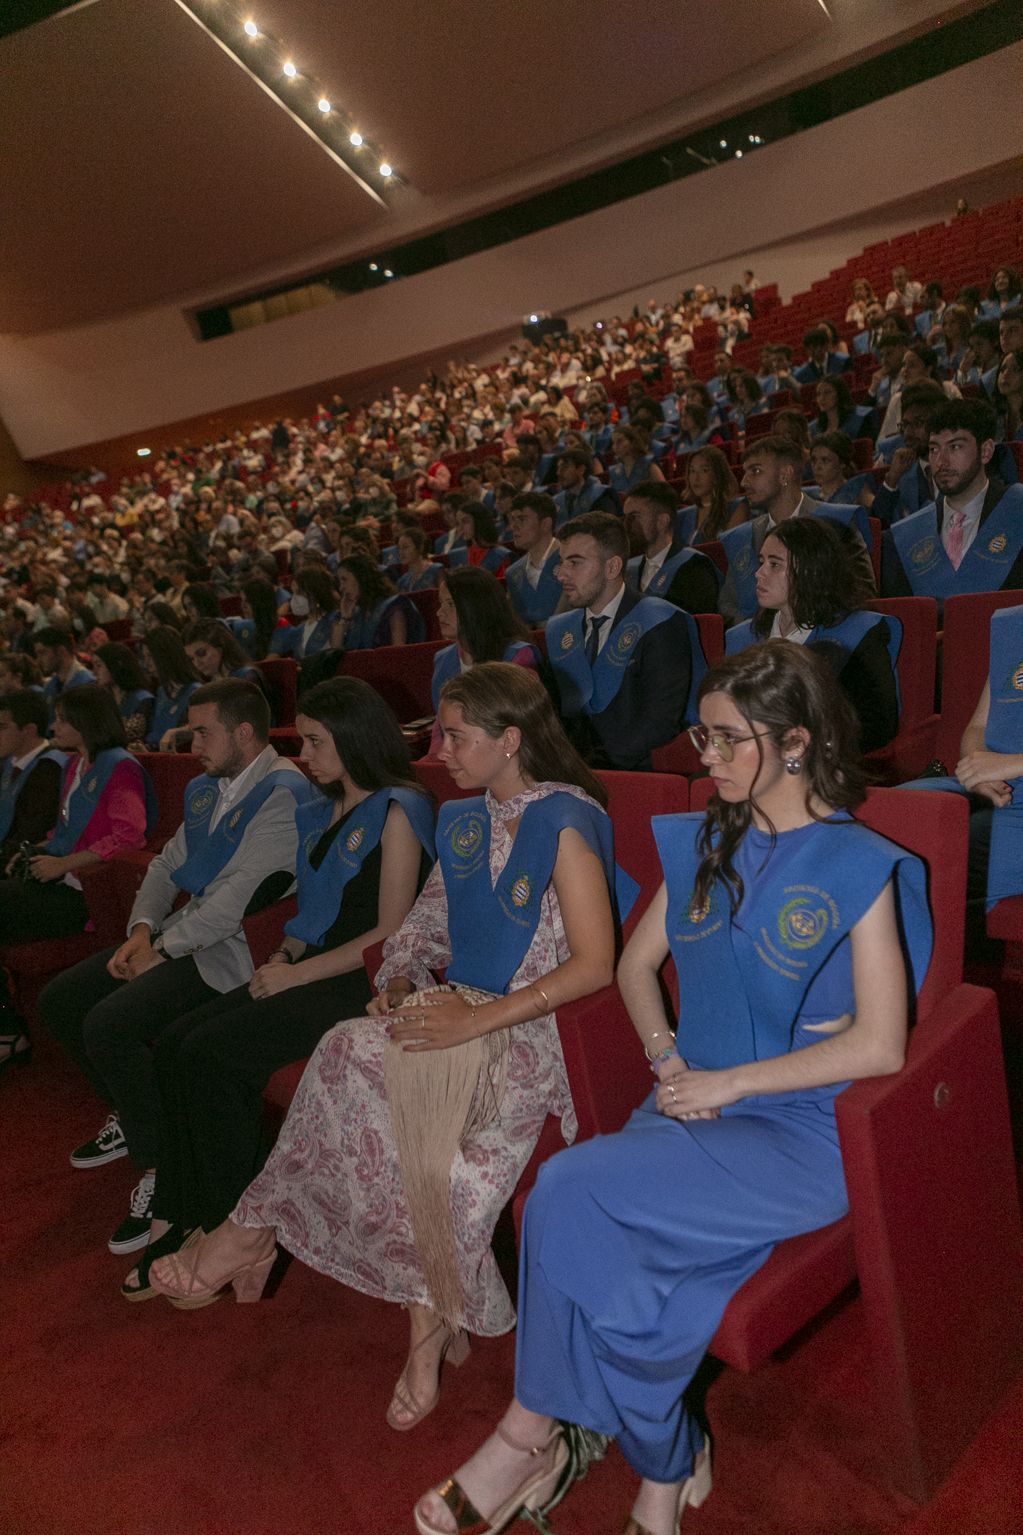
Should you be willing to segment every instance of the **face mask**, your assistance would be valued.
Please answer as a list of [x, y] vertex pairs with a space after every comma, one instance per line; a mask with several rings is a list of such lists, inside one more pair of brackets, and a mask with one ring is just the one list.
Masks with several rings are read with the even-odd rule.
[[310, 601], [305, 595], [297, 594], [291, 597], [289, 605], [292, 616], [303, 618], [308, 616], [310, 611]]

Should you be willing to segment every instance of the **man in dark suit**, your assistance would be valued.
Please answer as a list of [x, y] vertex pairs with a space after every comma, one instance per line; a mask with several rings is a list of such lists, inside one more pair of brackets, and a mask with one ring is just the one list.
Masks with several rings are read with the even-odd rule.
[[928, 457], [931, 419], [934, 413], [944, 405], [946, 397], [940, 383], [929, 379], [907, 386], [900, 394], [900, 426], [903, 442], [894, 452], [882, 484], [877, 491], [871, 512], [886, 527], [906, 516], [912, 515], [934, 498], [934, 488], [930, 476]]
[[693, 619], [658, 597], [641, 596], [627, 588], [623, 577], [629, 551], [623, 520], [608, 513], [590, 512], [571, 520], [560, 530], [561, 560], [557, 575], [572, 611], [553, 616], [547, 626], [548, 655], [558, 687], [562, 717], [572, 742], [594, 767], [649, 771], [652, 749], [673, 739], [683, 726], [696, 673], [702, 674], [704, 663]]
[[0, 757], [3, 761], [0, 773], [0, 868], [5, 868], [22, 843], [40, 844], [56, 825], [59, 808], [61, 776], [65, 755], [52, 749], [46, 735], [48, 707], [41, 691], [19, 690], [0, 697]]
[[716, 613], [720, 583], [716, 568], [707, 555], [674, 540], [673, 533], [679, 502], [678, 493], [666, 482], [647, 481], [639, 484], [627, 496], [624, 506], [626, 529], [634, 548], [639, 543], [642, 551], [627, 562], [626, 583], [639, 594], [659, 597], [691, 613]]
[[882, 592], [884, 596], [927, 595], [936, 597], [940, 608], [949, 595], [1023, 588], [1023, 485], [1007, 486], [988, 471], [996, 447], [997, 422], [993, 408], [984, 399], [970, 398], [948, 401], [933, 412], [930, 422], [929, 463], [937, 493], [935, 499], [914, 514], [898, 521], [885, 533], [882, 548]]
[[853, 367], [852, 357], [830, 350], [831, 339], [827, 329], [815, 327], [804, 335], [803, 344], [807, 354], [807, 361], [796, 368], [794, 376], [799, 384], [816, 382], [823, 378], [843, 373]]

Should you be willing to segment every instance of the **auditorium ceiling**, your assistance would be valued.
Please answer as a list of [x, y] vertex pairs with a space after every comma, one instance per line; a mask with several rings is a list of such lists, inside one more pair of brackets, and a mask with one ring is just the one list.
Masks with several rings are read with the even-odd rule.
[[819, 71], [833, 37], [836, 64], [876, 47], [954, 7], [935, 0], [605, 0], [393, 0], [374, 6], [342, 0], [252, 0], [252, 18], [282, 40], [384, 152], [404, 180], [380, 204], [337, 164], [172, 0], [88, 0], [0, 40], [4, 175], [0, 184], [0, 332], [23, 334], [106, 321], [143, 307], [222, 299], [445, 226], [665, 141], [690, 127], [803, 79], [810, 49]]

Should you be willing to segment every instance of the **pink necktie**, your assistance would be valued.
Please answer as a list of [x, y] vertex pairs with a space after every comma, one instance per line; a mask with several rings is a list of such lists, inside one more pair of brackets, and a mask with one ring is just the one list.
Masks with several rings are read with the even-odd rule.
[[949, 516], [946, 540], [946, 551], [954, 568], [958, 570], [963, 559], [964, 525], [965, 517], [962, 511], [952, 511]]

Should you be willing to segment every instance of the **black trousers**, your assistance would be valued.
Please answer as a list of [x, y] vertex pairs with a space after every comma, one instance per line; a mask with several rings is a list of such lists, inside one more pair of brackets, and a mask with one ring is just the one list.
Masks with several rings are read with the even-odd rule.
[[155, 1043], [154, 1056], [162, 1119], [154, 1210], [160, 1218], [188, 1227], [200, 1225], [209, 1232], [227, 1219], [242, 1193], [263, 1166], [270, 1145], [264, 1131], [262, 1092], [276, 1069], [310, 1055], [325, 1033], [338, 1021], [363, 1015], [373, 991], [364, 970], [360, 970], [295, 987], [269, 998], [252, 1000], [245, 985], [208, 1001], [163, 1030]]
[[[58, 881], [47, 883], [15, 878], [0, 880], [0, 945], [48, 939], [61, 939], [83, 932], [89, 916], [83, 893]], [[0, 967], [0, 1032], [4, 1026], [1, 1013], [12, 1005], [6, 972]]]
[[202, 978], [191, 956], [165, 960], [129, 983], [117, 980], [105, 968], [114, 948], [95, 955], [57, 976], [41, 993], [38, 1006], [43, 1021], [83, 1071], [100, 1097], [118, 1112], [133, 1164], [143, 1169], [158, 1165], [160, 1154], [160, 1102], [156, 1084], [152, 1042], [185, 1013], [218, 995]]

